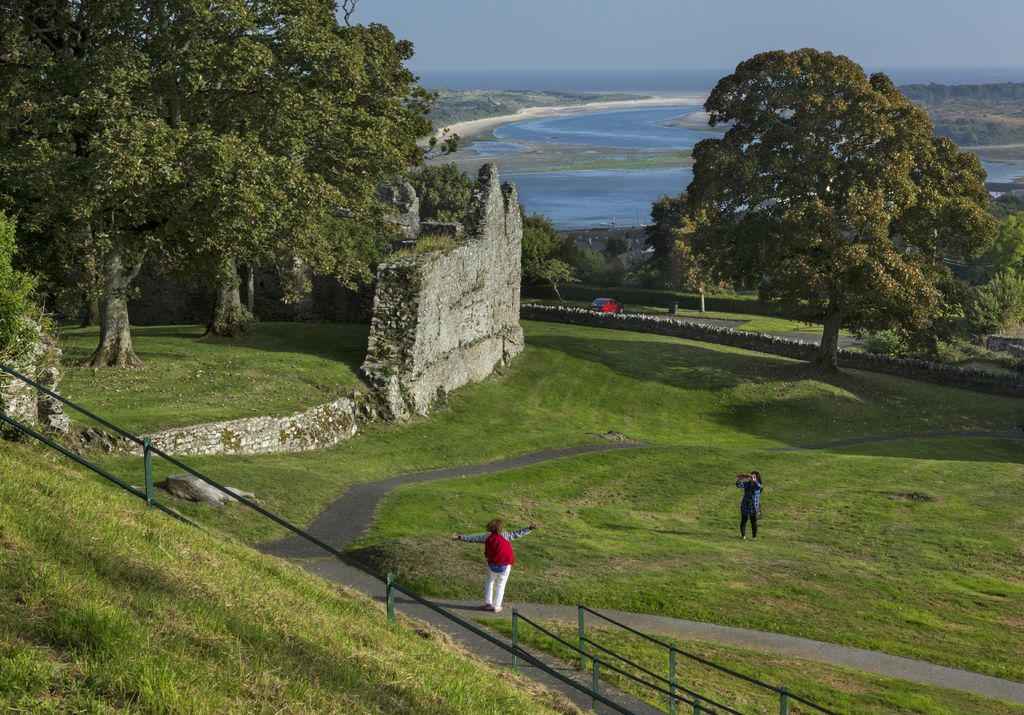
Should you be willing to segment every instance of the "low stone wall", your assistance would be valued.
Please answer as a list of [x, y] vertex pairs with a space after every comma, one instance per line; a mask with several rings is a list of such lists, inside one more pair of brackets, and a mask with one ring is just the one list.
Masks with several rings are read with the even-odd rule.
[[[286, 417], [257, 417], [210, 423], [167, 430], [150, 435], [152, 443], [169, 454], [180, 455], [221, 455], [308, 451], [328, 447], [353, 437], [357, 431], [358, 414], [361, 397], [358, 392]], [[135, 452], [142, 454], [140, 449], [133, 448]]]
[[[602, 314], [578, 308], [527, 304], [521, 307], [521, 318], [527, 319], [650, 333], [714, 343], [802, 360], [811, 360], [818, 348], [809, 343], [758, 333], [747, 332], [681, 321], [659, 316], [635, 314]], [[838, 357], [839, 366], [889, 374], [921, 381], [1007, 396], [1024, 397], [1024, 376], [1000, 374], [914, 359], [902, 359], [851, 350], [839, 350]]]
[[986, 346], [990, 351], [997, 352], [1006, 352], [1014, 357], [1024, 359], [1024, 338], [995, 335], [991, 335], [986, 338]]
[[426, 415], [431, 405], [455, 388], [487, 377], [522, 352], [523, 338], [519, 320], [522, 226], [517, 196], [513, 185], [500, 185], [496, 168], [491, 163], [482, 167], [473, 195], [464, 237], [454, 235], [455, 247], [449, 251], [440, 250], [408, 255], [380, 266], [367, 357], [362, 369], [390, 417], [404, 420], [415, 414]]

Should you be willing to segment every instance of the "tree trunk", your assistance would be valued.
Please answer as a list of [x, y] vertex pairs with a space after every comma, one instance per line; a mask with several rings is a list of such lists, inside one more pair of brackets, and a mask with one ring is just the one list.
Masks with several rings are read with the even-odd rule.
[[834, 371], [838, 370], [837, 359], [838, 339], [841, 321], [841, 315], [831, 302], [825, 316], [822, 336], [818, 353], [814, 360], [817, 365], [827, 370]]
[[241, 303], [240, 284], [235, 257], [226, 257], [216, 277], [216, 294], [214, 310], [206, 334], [224, 337], [235, 337], [245, 333], [252, 323], [252, 315]]
[[141, 367], [142, 363], [134, 352], [131, 338], [128, 308], [129, 287], [141, 268], [144, 255], [142, 250], [127, 266], [122, 249], [113, 249], [105, 257], [102, 265], [103, 291], [100, 300], [100, 341], [88, 364], [93, 367]]
[[700, 299], [700, 312], [703, 313], [705, 312], [705, 293], [702, 288], [699, 293]]
[[254, 276], [255, 272], [255, 267], [253, 264], [249, 264], [247, 269], [246, 286], [246, 307], [252, 317], [254, 314], [255, 286]]
[[100, 297], [90, 291], [83, 294], [83, 299], [82, 320], [80, 327], [85, 328], [99, 325], [101, 320], [101, 308]]

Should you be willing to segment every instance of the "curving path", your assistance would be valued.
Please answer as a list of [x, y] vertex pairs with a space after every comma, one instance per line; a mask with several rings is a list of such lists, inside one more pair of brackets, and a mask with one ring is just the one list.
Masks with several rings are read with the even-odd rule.
[[[608, 615], [638, 630], [652, 631], [681, 638], [724, 644], [771, 652], [938, 687], [944, 687], [1024, 705], [1024, 684], [968, 671], [884, 653], [776, 633], [756, 631], [649, 614], [605, 611]], [[355, 485], [328, 507], [307, 530], [340, 551], [370, 528], [378, 502], [391, 490], [401, 485], [451, 478], [495, 473], [571, 456], [604, 451], [645, 448], [649, 445], [616, 443], [588, 445], [542, 451], [495, 462], [400, 475], [382, 481]], [[780, 451], [813, 450], [911, 438], [958, 437], [1023, 438], [1024, 432], [973, 431], [947, 431], [890, 434], [840, 440], [807, 446], [776, 448]], [[356, 588], [382, 601], [384, 597], [383, 586], [376, 580], [337, 560], [323, 558], [301, 564], [306, 569], [336, 583]], [[262, 552], [286, 558], [322, 558], [324, 552], [297, 536], [256, 545]], [[514, 604], [518, 610], [534, 619], [576, 621], [576, 606], [545, 604]], [[395, 600], [400, 609], [446, 630], [449, 624], [421, 606], [399, 597]], [[451, 632], [473, 651], [499, 662], [506, 661], [508, 655], [478, 639], [466, 639], [463, 634]], [[449, 609], [472, 611], [471, 617], [510, 618], [511, 604], [501, 616], [477, 610], [477, 602], [451, 601], [435, 603]], [[629, 707], [646, 710], [634, 701]]]

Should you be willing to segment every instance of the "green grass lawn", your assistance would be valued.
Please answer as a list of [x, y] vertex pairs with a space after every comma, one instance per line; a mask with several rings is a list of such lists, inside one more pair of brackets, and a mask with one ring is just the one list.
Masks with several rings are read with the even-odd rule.
[[[661, 613], [847, 643], [1024, 680], [1020, 614], [1024, 608], [1024, 552], [1012, 535], [1022, 530], [1021, 441], [956, 439], [867, 445], [822, 453], [776, 452], [773, 448], [867, 435], [942, 429], [1007, 429], [1015, 424], [1018, 401], [853, 370], [829, 376], [801, 362], [720, 346], [645, 334], [527, 322], [527, 349], [503, 375], [460, 389], [436, 415], [397, 426], [375, 426], [339, 448], [316, 453], [189, 460], [215, 477], [256, 493], [270, 508], [304, 525], [350, 484], [420, 469], [486, 461], [545, 448], [598, 441], [610, 429], [654, 446], [648, 450], [580, 457], [497, 476], [450, 480], [401, 490], [384, 504], [377, 525], [361, 545], [382, 565], [435, 594], [473, 598], [479, 589], [480, 550], [450, 544], [449, 533], [479, 529], [494, 514], [516, 523], [538, 519], [545, 529], [520, 543], [521, 564], [509, 589], [509, 600], [575, 603], [581, 596], [596, 606]], [[732, 475], [756, 467], [766, 474], [764, 538], [755, 543], [737, 540], [739, 494]], [[208, 524], [253, 541], [281, 533], [241, 510], [184, 506], [185, 511]], [[138, 474], [140, 459], [107, 461]], [[763, 604], [755, 613], [745, 606], [752, 598]]]
[[[269, 507], [304, 525], [349, 485], [412, 471], [494, 460], [541, 449], [604, 441], [600, 435], [612, 430], [658, 445], [696, 445], [747, 450], [898, 431], [975, 427], [1005, 429], [1015, 423], [1014, 400], [852, 370], [824, 377], [810, 366], [793, 360], [715, 345], [653, 335], [526, 321], [527, 350], [502, 375], [463, 388], [450, 395], [450, 403], [430, 417], [399, 425], [371, 425], [355, 439], [323, 452], [240, 457], [190, 458], [188, 462], [231, 485], [255, 492]], [[281, 534], [281, 529], [240, 510], [209, 511], [204, 507], [183, 505], [184, 511], [250, 541]], [[101, 460], [126, 475], [141, 474], [140, 458], [108, 458]], [[158, 476], [169, 473], [157, 462]]]
[[[505, 516], [513, 526], [537, 521], [544, 529], [517, 543], [518, 565], [507, 594], [511, 602], [575, 604], [582, 597], [592, 606], [673, 616], [831, 641], [932, 661], [1024, 681], [1024, 639], [1020, 638], [1024, 605], [1024, 548], [1012, 535], [1024, 528], [1022, 441], [952, 439], [871, 445], [825, 453], [785, 453], [711, 445], [666, 448], [574, 458], [505, 473], [401, 488], [385, 501], [372, 532], [359, 543], [363, 557], [435, 596], [469, 598], [479, 590], [481, 550], [447, 542], [451, 532], [479, 532], [491, 516]], [[740, 491], [733, 485], [735, 473], [756, 468], [765, 475], [764, 518], [759, 540], [742, 542], [738, 533]]]
[[[964, 713], [986, 713], [990, 715], [1022, 715], [1024, 706], [955, 691], [872, 675], [851, 669], [827, 665], [802, 659], [695, 641], [683, 641], [659, 634], [650, 634], [683, 650], [745, 675], [788, 690], [825, 708], [850, 715], [902, 714], [939, 715], [960, 715]], [[779, 712], [779, 696], [681, 655], [677, 657], [677, 682], [684, 687], [745, 713], [764, 715], [774, 715]], [[587, 634], [592, 641], [667, 679], [667, 649], [621, 631], [588, 627]], [[520, 641], [555, 655], [570, 663], [578, 663], [578, 654], [528, 624], [521, 624], [519, 632]], [[626, 677], [598, 666], [603, 679], [667, 711], [667, 697]], [[541, 623], [543, 627], [570, 643], [576, 644], [577, 628], [563, 623]], [[606, 661], [650, 682], [658, 681], [609, 656]], [[790, 698], [788, 712], [794, 715], [819, 712]], [[511, 621], [486, 620], [486, 624], [507, 635], [511, 632]], [[689, 711], [680, 704], [681, 712]]]
[[196, 713], [286, 712], [363, 713], [433, 713], [566, 712], [550, 694], [475, 660], [425, 626], [404, 620], [389, 626], [382, 608], [362, 595], [334, 587], [290, 565], [263, 556], [241, 544], [179, 524], [122, 492], [115, 493], [35, 448], [5, 443], [0, 450], [0, 710], [7, 712], [56, 713], [87, 712]]
[[98, 342], [98, 328], [61, 330], [60, 339], [65, 363], [61, 394], [134, 433], [220, 420], [263, 415], [282, 415], [327, 402], [360, 383], [358, 368], [365, 356], [368, 326], [356, 325], [281, 323], [259, 323], [245, 336], [232, 339], [203, 337], [203, 326], [145, 326], [132, 328], [134, 347], [144, 365], [140, 370], [92, 369], [84, 366]]

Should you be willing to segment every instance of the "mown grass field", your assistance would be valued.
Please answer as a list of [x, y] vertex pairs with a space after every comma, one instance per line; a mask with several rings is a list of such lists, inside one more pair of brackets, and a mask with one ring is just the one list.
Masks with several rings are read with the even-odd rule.
[[[682, 650], [793, 693], [831, 710], [849, 715], [903, 714], [938, 715], [961, 715], [965, 713], [985, 713], [989, 715], [1021, 715], [1024, 711], [1022, 706], [942, 688], [931, 687], [791, 657], [696, 641], [684, 641], [658, 634], [652, 635]], [[692, 691], [713, 699], [741, 712], [753, 715], [774, 715], [779, 712], [779, 696], [679, 654], [676, 668], [677, 682]], [[594, 642], [667, 679], [668, 675], [667, 649], [618, 630], [587, 628], [587, 636]], [[527, 624], [522, 624], [519, 631], [520, 641], [548, 652], [570, 663], [578, 663], [578, 654]], [[667, 697], [599, 665], [601, 678], [667, 711]], [[577, 636], [575, 627], [560, 623], [541, 623], [543, 627], [567, 642], [575, 644]], [[658, 682], [653, 678], [609, 656], [605, 661], [649, 682]], [[787, 711], [793, 715], [819, 712], [790, 697]], [[485, 623], [508, 636], [511, 631], [511, 622], [490, 619]], [[687, 706], [679, 704], [680, 711], [687, 712]], [[601, 651], [591, 646], [600, 656]]]
[[[643, 334], [526, 321], [527, 349], [504, 374], [454, 392], [449, 403], [429, 417], [400, 425], [377, 425], [366, 428], [357, 438], [330, 450], [312, 453], [188, 459], [189, 463], [228, 483], [256, 493], [271, 508], [299, 524], [306, 524], [350, 484], [426, 469], [485, 462], [543, 449], [604, 441], [602, 435], [613, 430], [655, 445], [730, 448], [738, 451], [822, 442], [829, 439], [902, 431], [974, 428], [1007, 429], [1016, 418], [1014, 400], [855, 371], [824, 377], [808, 365], [791, 360], [714, 345]], [[182, 505], [184, 511], [251, 542], [282, 534], [279, 528], [239, 510], [211, 512], [195, 505]], [[141, 458], [103, 457], [102, 462], [126, 474], [141, 475]], [[136, 391], [134, 400], [158, 399]], [[171, 472], [157, 462], [158, 478]]]
[[299, 569], [261, 555], [242, 544], [179, 524], [122, 492], [114, 491], [32, 447], [4, 443], [0, 448], [0, 711], [35, 713], [106, 712], [181, 713], [447, 713], [576, 712], [546, 692], [477, 661], [425, 627], [406, 621], [389, 626], [382, 608], [361, 595], [333, 587]]
[[[1024, 524], [1021, 490], [1023, 441], [957, 438], [879, 443], [822, 452], [784, 452], [773, 449], [850, 437], [948, 429], [1010, 429], [1016, 422], [1018, 401], [863, 372], [824, 375], [801, 362], [724, 347], [650, 335], [526, 322], [527, 349], [504, 374], [460, 390], [433, 417], [395, 426], [375, 426], [337, 449], [307, 454], [189, 460], [213, 476], [256, 493], [272, 509], [305, 524], [350, 484], [440, 466], [483, 462], [541, 449], [598, 441], [611, 429], [653, 446], [649, 449], [563, 460], [500, 475], [457, 479], [402, 489], [385, 502], [373, 531], [359, 543], [362, 555], [434, 595], [476, 599], [480, 577], [480, 550], [450, 543], [450, 533], [476, 531], [492, 516], [501, 515], [514, 524], [538, 520], [544, 529], [517, 544], [520, 564], [507, 592], [511, 605], [528, 601], [571, 603], [585, 597], [590, 605], [665, 614], [847, 643], [1024, 681], [1021, 613], [1024, 608], [1024, 550], [1013, 536]], [[739, 493], [732, 484], [735, 473], [757, 468], [766, 475], [764, 536], [756, 542], [740, 542], [737, 536]], [[233, 507], [219, 512], [184, 504], [184, 512], [250, 542], [282, 533]], [[107, 462], [139, 473], [139, 459]]]
[[132, 329], [134, 347], [144, 366], [137, 370], [95, 370], [84, 366], [98, 342], [98, 328], [61, 330], [60, 338], [64, 364], [61, 394], [111, 421], [139, 434], [147, 431], [220, 420], [261, 415], [281, 415], [332, 400], [359, 383], [358, 368], [365, 356], [368, 325], [257, 323], [247, 335], [233, 339], [203, 337], [203, 326], [139, 326]]

